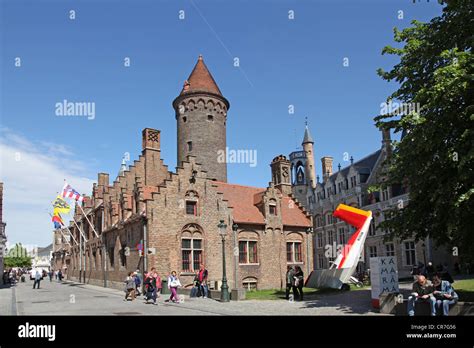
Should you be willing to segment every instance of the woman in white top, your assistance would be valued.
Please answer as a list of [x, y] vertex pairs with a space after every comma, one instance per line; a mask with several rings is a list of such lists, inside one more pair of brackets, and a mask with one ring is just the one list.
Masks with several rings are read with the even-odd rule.
[[177, 292], [178, 287], [182, 287], [179, 279], [177, 276], [176, 271], [172, 271], [169, 277], [168, 278], [168, 288], [170, 289], [171, 293], [169, 300], [175, 303], [179, 303], [179, 299], [177, 293]]

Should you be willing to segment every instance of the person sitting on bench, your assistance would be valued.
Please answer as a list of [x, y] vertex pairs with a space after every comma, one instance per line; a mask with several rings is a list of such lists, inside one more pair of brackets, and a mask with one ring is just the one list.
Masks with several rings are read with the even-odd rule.
[[432, 316], [436, 316], [436, 300], [433, 294], [434, 289], [430, 281], [427, 280], [425, 276], [421, 275], [417, 275], [417, 281], [413, 283], [413, 290], [412, 294], [408, 298], [408, 316], [415, 316], [415, 307], [416, 303], [423, 302], [429, 302], [430, 306], [430, 311]]
[[441, 275], [437, 272], [433, 277], [434, 290], [433, 294], [436, 300], [436, 306], [438, 309], [442, 307], [444, 316], [448, 316], [449, 312], [450, 305], [454, 305], [458, 300], [458, 296], [451, 285], [449, 281], [441, 279]]

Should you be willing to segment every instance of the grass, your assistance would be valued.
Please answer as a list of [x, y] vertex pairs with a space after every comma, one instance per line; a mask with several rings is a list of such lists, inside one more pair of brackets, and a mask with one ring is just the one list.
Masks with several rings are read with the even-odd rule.
[[[277, 289], [270, 289], [266, 290], [255, 290], [246, 292], [246, 300], [278, 300], [285, 299], [285, 290]], [[303, 292], [306, 299], [314, 299], [316, 295], [334, 293], [338, 293], [340, 290], [325, 288], [326, 289], [303, 288]], [[358, 290], [369, 289], [371, 286], [365, 286], [361, 288], [357, 288], [356, 286], [351, 284], [351, 291]]]
[[453, 286], [456, 292], [459, 296], [459, 301], [470, 302], [474, 302], [474, 277], [473, 279], [469, 279], [457, 280], [453, 283]]

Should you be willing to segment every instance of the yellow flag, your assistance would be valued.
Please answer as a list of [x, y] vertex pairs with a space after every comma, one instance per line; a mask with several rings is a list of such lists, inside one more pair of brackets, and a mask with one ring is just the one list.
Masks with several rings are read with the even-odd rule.
[[69, 213], [69, 212], [71, 208], [68, 203], [64, 200], [58, 195], [53, 203], [54, 211], [54, 215], [58, 215], [58, 213], [65, 213], [65, 214]]

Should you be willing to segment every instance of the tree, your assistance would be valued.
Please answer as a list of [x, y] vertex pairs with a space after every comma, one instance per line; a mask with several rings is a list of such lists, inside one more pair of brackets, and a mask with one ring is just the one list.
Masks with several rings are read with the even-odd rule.
[[[387, 185], [403, 183], [409, 187], [409, 204], [402, 209], [392, 209], [382, 227], [391, 230], [391, 235], [403, 238], [414, 236], [418, 240], [431, 236], [437, 245], [457, 246], [461, 255], [473, 262], [474, 248], [474, 110], [473, 102], [474, 58], [472, 51], [474, 27], [474, 2], [470, 0], [443, 1], [442, 14], [427, 23], [413, 21], [411, 27], [401, 30], [394, 29], [394, 40], [401, 44], [401, 48], [386, 46], [381, 53], [400, 56], [400, 61], [388, 72], [379, 69], [378, 73], [384, 80], [399, 82], [399, 87], [387, 100], [415, 107], [403, 108], [375, 117], [376, 126], [402, 133], [401, 141], [394, 143], [393, 154], [387, 162]], [[400, 114], [401, 109], [410, 110]]]
[[17, 243], [14, 247], [9, 250], [7, 255], [4, 259], [4, 263], [6, 268], [15, 267], [30, 267], [32, 264], [32, 259], [28, 254], [27, 249], [22, 246], [21, 243]]
[[4, 260], [4, 264], [6, 268], [19, 267], [31, 267], [32, 263], [31, 257], [5, 257]]

